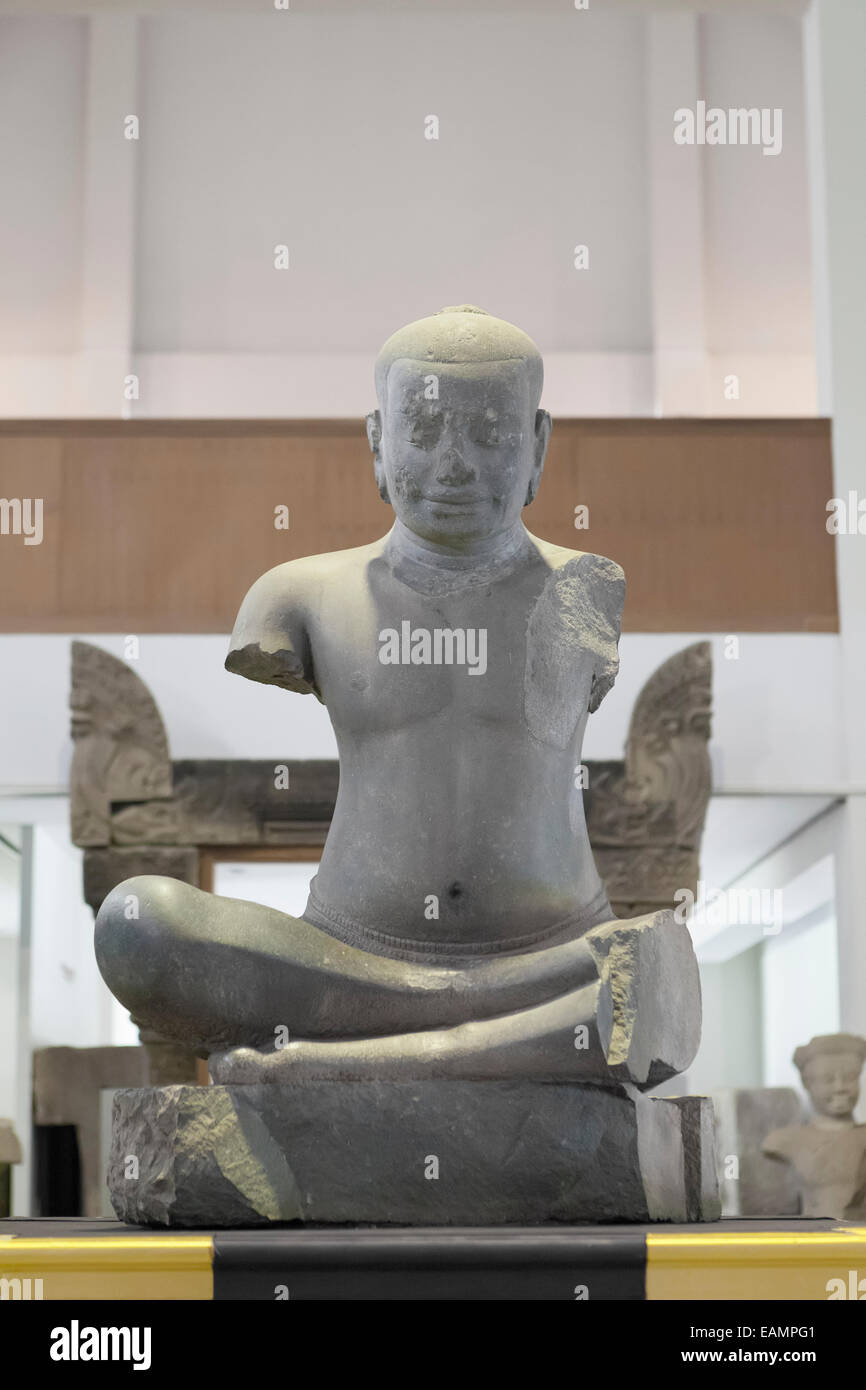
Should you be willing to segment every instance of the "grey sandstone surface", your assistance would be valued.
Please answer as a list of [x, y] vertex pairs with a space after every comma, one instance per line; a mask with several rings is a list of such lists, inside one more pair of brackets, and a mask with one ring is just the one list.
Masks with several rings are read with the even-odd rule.
[[[145, 1030], [208, 1058], [215, 1088], [176, 1107], [169, 1088], [139, 1101], [151, 1202], [163, 1181], [185, 1196], [166, 1201], [174, 1220], [196, 1196], [225, 1222], [254, 1173], [267, 1174], [280, 1213], [292, 1206], [287, 1173], [318, 1220], [365, 1220], [392, 1201], [407, 1220], [430, 1220], [429, 1203], [440, 1200], [450, 1219], [528, 1220], [553, 1209], [565, 1219], [684, 1219], [683, 1134], [693, 1150], [705, 1126], [693, 1102], [644, 1102], [637, 1094], [688, 1068], [700, 1039], [700, 982], [689, 930], [668, 909], [616, 920], [589, 846], [579, 769], [587, 720], [614, 685], [626, 578], [614, 560], [540, 540], [521, 521], [541, 479], [552, 422], [539, 405], [543, 369], [536, 345], [515, 327], [464, 304], [409, 325], [388, 339], [375, 365], [379, 408], [367, 420], [376, 484], [396, 515], [391, 531], [368, 546], [289, 561], [257, 579], [241, 606], [225, 665], [239, 676], [317, 698], [327, 706], [340, 750], [339, 791], [317, 874], [302, 916], [207, 894], [188, 882], [153, 874], [132, 877], [109, 892], [96, 917], [96, 954], [104, 979]], [[450, 1141], [466, 1187], [430, 1180], [416, 1215], [407, 1188], [412, 1153], [431, 1126]], [[330, 1136], [331, 1109], [363, 1163], [354, 1173]], [[377, 1106], [384, 1109], [398, 1172], [374, 1137]], [[135, 1106], [118, 1108], [119, 1138], [135, 1123]], [[244, 1179], [220, 1198], [226, 1167]], [[94, 809], [94, 844], [102, 833], [102, 804]], [[257, 1188], [256, 1210], [270, 1208]]]
[[711, 1107], [705, 1099], [655, 1100], [627, 1090], [518, 1081], [449, 1082], [307, 1082], [299, 1085], [185, 1086], [120, 1091], [116, 1096], [109, 1183], [114, 1208], [122, 1221], [157, 1226], [250, 1226], [282, 1221], [415, 1224], [493, 1224], [510, 1222], [675, 1221], [714, 1220], [718, 1215], [713, 1169]]

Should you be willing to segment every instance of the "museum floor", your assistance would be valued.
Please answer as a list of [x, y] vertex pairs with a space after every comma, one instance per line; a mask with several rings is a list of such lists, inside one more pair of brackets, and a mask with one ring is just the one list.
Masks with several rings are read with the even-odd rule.
[[866, 1227], [826, 1220], [725, 1220], [708, 1226], [433, 1228], [288, 1226], [249, 1230], [172, 1232], [125, 1226], [110, 1220], [66, 1219], [8, 1219], [0, 1221], [0, 1281], [21, 1280], [21, 1291], [2, 1295], [50, 1300], [403, 1300], [696, 1300], [821, 1300], [858, 1297], [859, 1271], [866, 1268]]

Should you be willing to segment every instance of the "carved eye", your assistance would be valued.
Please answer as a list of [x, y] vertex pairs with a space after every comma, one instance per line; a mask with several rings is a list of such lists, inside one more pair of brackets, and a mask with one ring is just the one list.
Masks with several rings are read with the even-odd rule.
[[435, 416], [423, 416], [413, 421], [409, 433], [409, 442], [417, 448], [426, 449], [433, 448], [440, 438], [442, 426], [441, 417]]
[[471, 441], [485, 447], [496, 446], [499, 442], [499, 428], [496, 413], [488, 409], [482, 417], [473, 419], [470, 423], [468, 433]]

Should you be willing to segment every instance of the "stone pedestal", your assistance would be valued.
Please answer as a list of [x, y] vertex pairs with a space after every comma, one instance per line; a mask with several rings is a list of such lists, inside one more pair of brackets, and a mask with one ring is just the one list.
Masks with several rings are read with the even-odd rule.
[[296, 1085], [182, 1086], [118, 1091], [115, 1098], [108, 1182], [115, 1211], [124, 1222], [171, 1227], [255, 1226], [287, 1221], [421, 1225], [493, 1225], [502, 1223], [696, 1221], [717, 1220], [719, 1211], [713, 1156], [712, 1105], [705, 1098], [650, 1099], [633, 1090], [513, 1081], [447, 1081], [413, 1082], [310, 1082]]

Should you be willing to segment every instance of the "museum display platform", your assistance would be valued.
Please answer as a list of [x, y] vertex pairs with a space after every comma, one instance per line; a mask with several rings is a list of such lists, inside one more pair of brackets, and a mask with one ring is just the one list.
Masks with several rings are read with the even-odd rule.
[[480, 1227], [445, 1228], [284, 1226], [253, 1230], [171, 1232], [123, 1225], [113, 1220], [65, 1219], [0, 1219], [0, 1296], [50, 1300], [331, 1300], [335, 1301], [592, 1300], [827, 1300], [835, 1288], [837, 1297], [857, 1298], [866, 1288], [866, 1227], [826, 1220], [723, 1220], [712, 1225]]

